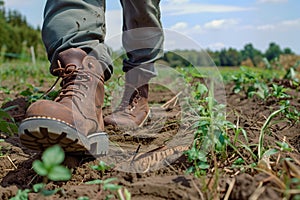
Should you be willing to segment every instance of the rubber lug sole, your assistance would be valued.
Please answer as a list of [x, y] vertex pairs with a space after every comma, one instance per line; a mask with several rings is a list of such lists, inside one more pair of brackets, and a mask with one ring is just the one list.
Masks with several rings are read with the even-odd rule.
[[54, 119], [42, 118], [36, 118], [29, 118], [25, 120], [20, 124], [19, 129], [19, 137], [22, 145], [30, 149], [34, 150], [43, 151], [47, 148], [56, 144], [58, 144], [63, 148], [66, 153], [73, 154], [83, 154], [99, 156], [108, 154], [109, 142], [108, 135], [104, 132], [94, 133], [87, 136], [87, 137], [80, 133], [73, 127], [63, 122]]

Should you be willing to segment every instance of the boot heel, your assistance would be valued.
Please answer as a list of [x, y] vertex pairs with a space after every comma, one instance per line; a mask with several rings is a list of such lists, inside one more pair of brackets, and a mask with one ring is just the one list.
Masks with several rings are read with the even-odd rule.
[[89, 153], [93, 155], [100, 156], [106, 155], [108, 153], [109, 145], [109, 140], [108, 135], [104, 132], [98, 132], [100, 133], [95, 133], [87, 136], [88, 139], [90, 144], [90, 151]]

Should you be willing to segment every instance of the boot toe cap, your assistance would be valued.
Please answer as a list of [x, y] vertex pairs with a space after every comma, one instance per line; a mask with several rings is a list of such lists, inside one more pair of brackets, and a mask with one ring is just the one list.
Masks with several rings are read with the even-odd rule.
[[45, 117], [62, 121], [67, 123], [73, 125], [73, 116], [71, 110], [66, 107], [63, 105], [53, 101], [43, 100], [39, 100], [31, 105], [27, 110], [26, 114], [26, 118], [35, 117]]

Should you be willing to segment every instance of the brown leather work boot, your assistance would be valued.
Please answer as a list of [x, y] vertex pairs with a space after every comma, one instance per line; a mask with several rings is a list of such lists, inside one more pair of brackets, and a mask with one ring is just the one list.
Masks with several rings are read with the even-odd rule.
[[[58, 96], [54, 101], [44, 100], [40, 100], [32, 104], [28, 109], [26, 113], [26, 118], [21, 124], [19, 130], [20, 139], [22, 144], [30, 149], [39, 150], [43, 150], [48, 147], [57, 144], [61, 145], [64, 150], [68, 152], [91, 151], [92, 145], [108, 145], [106, 138], [101, 137], [103, 134], [104, 126], [102, 114], [102, 107], [104, 99], [104, 65], [91, 56], [89, 56], [81, 49], [72, 48], [59, 53], [56, 67], [51, 66], [51, 72], [62, 78], [61, 85], [61, 90]], [[93, 151], [98, 151], [100, 147], [93, 147], [98, 149]]]
[[123, 96], [120, 104], [114, 112], [108, 116], [104, 117], [104, 125], [111, 125], [116, 126], [119, 128], [135, 128], [143, 126], [143, 125], [148, 118], [150, 113], [150, 109], [148, 103], [148, 89], [149, 91], [148, 79], [138, 74], [134, 74], [130, 75], [131, 74], [126, 73], [125, 82], [125, 88]]

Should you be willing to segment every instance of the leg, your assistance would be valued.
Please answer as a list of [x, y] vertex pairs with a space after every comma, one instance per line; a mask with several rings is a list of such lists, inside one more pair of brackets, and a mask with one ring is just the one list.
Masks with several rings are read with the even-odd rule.
[[163, 33], [160, 20], [159, 0], [120, 0], [123, 8], [123, 38], [122, 36], [123, 45], [127, 53], [128, 59], [123, 60], [123, 70], [125, 73], [125, 89], [121, 103], [117, 109], [110, 115], [104, 118], [104, 123], [107, 125], [114, 125], [122, 128], [142, 126], [149, 115], [150, 110], [148, 104], [148, 81], [157, 74], [154, 67], [154, 62], [163, 55]]
[[88, 54], [103, 62], [108, 66], [105, 75], [106, 75], [105, 79], [108, 80], [112, 72], [112, 62], [110, 56], [110, 52], [108, 48], [104, 43], [105, 33], [105, 0], [88, 0], [84, 1], [72, 0], [48, 0], [44, 12], [44, 21], [42, 31], [42, 38], [48, 54], [48, 57], [51, 63], [51, 71], [53, 74], [53, 69], [57, 67], [56, 62], [58, 54], [63, 51], [72, 48], [79, 48], [83, 50]]
[[122, 36], [123, 45], [127, 53], [128, 59], [124, 60], [123, 71], [126, 72], [136, 67], [137, 67], [143, 71], [143, 74], [151, 77], [156, 75], [155, 69], [153, 63], [158, 59], [162, 57], [163, 53], [163, 33], [162, 26], [160, 20], [160, 13], [159, 4], [160, 0], [146, 0], [142, 1], [138, 0], [120, 0], [123, 8], [123, 38]]

